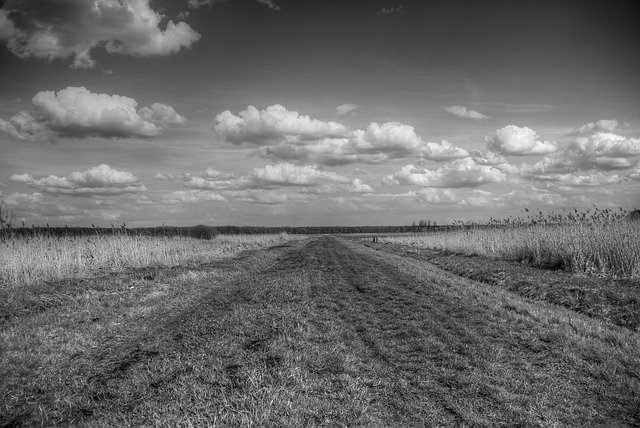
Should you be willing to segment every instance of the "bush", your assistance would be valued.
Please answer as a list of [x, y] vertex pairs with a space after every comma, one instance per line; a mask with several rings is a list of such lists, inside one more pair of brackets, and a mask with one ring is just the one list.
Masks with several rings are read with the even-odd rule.
[[204, 225], [197, 225], [189, 229], [189, 236], [199, 239], [212, 239], [217, 236], [217, 234], [214, 228]]

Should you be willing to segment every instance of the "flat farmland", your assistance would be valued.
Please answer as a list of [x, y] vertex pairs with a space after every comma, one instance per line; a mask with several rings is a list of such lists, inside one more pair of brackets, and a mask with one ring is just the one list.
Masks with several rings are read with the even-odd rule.
[[636, 280], [596, 279], [535, 268], [515, 262], [452, 255], [402, 246], [327, 235], [285, 242], [266, 248], [248, 250], [227, 258], [166, 267], [141, 268], [55, 283], [59, 290], [37, 305], [2, 318], [0, 337], [0, 426], [68, 425], [91, 426], [622, 426], [640, 425], [640, 341], [639, 320], [640, 284]]

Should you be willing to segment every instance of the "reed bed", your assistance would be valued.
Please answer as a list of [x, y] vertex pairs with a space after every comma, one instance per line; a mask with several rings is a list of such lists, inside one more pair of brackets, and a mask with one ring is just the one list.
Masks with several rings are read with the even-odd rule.
[[6, 238], [0, 241], [0, 287], [17, 287], [40, 282], [71, 278], [89, 277], [101, 273], [122, 271], [128, 268], [137, 268], [151, 266], [166, 267], [175, 266], [188, 261], [208, 261], [233, 256], [242, 251], [256, 249], [281, 244], [291, 239], [297, 239], [301, 237], [284, 234], [260, 235], [221, 235], [209, 240], [181, 237], [160, 237], [123, 235], [102, 235], [78, 237], [60, 237], [46, 236]]
[[493, 220], [483, 225], [468, 225], [460, 224], [451, 230], [431, 232], [399, 237], [384, 237], [383, 241], [468, 255], [476, 255], [498, 259], [528, 262], [537, 266], [593, 276], [640, 279], [640, 221], [630, 219], [625, 211], [614, 212], [609, 210], [596, 210], [581, 212], [576, 211], [569, 214], [540, 214], [534, 217], [499, 220]]

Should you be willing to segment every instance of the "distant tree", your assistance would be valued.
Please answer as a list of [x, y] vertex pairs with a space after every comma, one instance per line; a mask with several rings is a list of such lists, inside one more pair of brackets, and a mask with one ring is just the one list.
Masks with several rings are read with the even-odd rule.
[[640, 209], [634, 209], [628, 215], [629, 220], [638, 221], [640, 220]]

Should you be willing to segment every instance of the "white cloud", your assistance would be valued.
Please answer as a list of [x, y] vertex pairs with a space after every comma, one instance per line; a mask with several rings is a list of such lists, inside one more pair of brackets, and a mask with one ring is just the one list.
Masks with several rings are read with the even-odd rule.
[[580, 171], [599, 170], [603, 171], [626, 170], [635, 167], [638, 163], [637, 159], [640, 155], [640, 139], [634, 138], [627, 138], [618, 134], [598, 132], [587, 137], [580, 137], [571, 143], [563, 150], [545, 157], [534, 165], [522, 164], [518, 171], [527, 178], [537, 180], [556, 180], [559, 175], [564, 175]]
[[606, 133], [600, 132], [586, 137], [578, 137], [569, 147], [569, 149], [586, 156], [590, 158], [609, 157], [630, 157], [640, 155], [640, 139], [636, 138], [627, 138], [623, 136], [611, 133]]
[[244, 190], [238, 191], [229, 192], [229, 195], [237, 200], [251, 203], [269, 205], [279, 205], [287, 203], [290, 200], [287, 194], [271, 190]]
[[93, 68], [96, 64], [90, 53], [96, 48], [104, 47], [107, 52], [136, 56], [167, 55], [189, 47], [200, 38], [199, 34], [184, 22], [175, 23], [171, 20], [161, 28], [165, 16], [151, 9], [148, 0], [96, 0], [92, 1], [82, 0], [31, 0], [27, 1], [7, 0], [0, 12], [0, 39], [5, 41], [9, 50], [19, 57], [31, 57], [49, 59], [73, 57], [72, 68]]
[[8, 134], [15, 138], [22, 140], [37, 141], [44, 141], [50, 139], [53, 135], [44, 124], [37, 121], [30, 113], [22, 111], [22, 112], [16, 114], [7, 121], [7, 120], [0, 119], [0, 131]]
[[278, 204], [286, 202], [290, 196], [281, 192], [286, 191], [290, 193], [307, 194], [365, 193], [373, 191], [372, 187], [358, 178], [351, 178], [332, 172], [320, 169], [315, 165], [296, 165], [288, 163], [282, 163], [255, 168], [247, 174], [239, 177], [209, 168], [202, 173], [196, 175], [187, 173], [179, 174], [156, 174], [157, 179], [174, 180], [182, 184], [185, 188], [199, 190], [216, 191], [229, 198], [240, 199], [255, 203]]
[[470, 187], [476, 187], [485, 184], [505, 182], [507, 176], [500, 170], [494, 167], [475, 163], [471, 157], [454, 161], [448, 164], [433, 170], [426, 169], [420, 170], [413, 165], [408, 165], [404, 167], [399, 171], [393, 174], [386, 176], [383, 182], [387, 184], [400, 185], [416, 185], [424, 187], [445, 188]]
[[345, 115], [353, 112], [359, 108], [359, 106], [354, 104], [348, 103], [344, 104], [343, 104], [336, 107], [336, 114], [339, 115]]
[[489, 119], [490, 117], [481, 113], [467, 108], [467, 107], [457, 105], [454, 105], [443, 108], [448, 112], [456, 116], [461, 118], [465, 118], [479, 121]]
[[344, 125], [334, 122], [326, 122], [301, 115], [296, 111], [290, 111], [278, 104], [267, 107], [263, 110], [259, 110], [253, 106], [249, 106], [237, 116], [227, 110], [217, 115], [214, 129], [225, 141], [237, 144], [245, 142], [260, 145], [286, 140], [291, 141], [311, 140], [329, 137], [339, 137], [346, 134], [347, 130]]
[[280, 10], [280, 7], [272, 0], [256, 0], [257, 2], [266, 6], [270, 9], [275, 10]]
[[381, 15], [384, 16], [392, 14], [401, 12], [403, 9], [403, 5], [400, 5], [396, 7], [382, 7], [382, 8], [378, 10], [377, 15]]
[[20, 139], [27, 140], [44, 140], [57, 135], [78, 138], [88, 136], [117, 137], [153, 137], [159, 135], [168, 124], [182, 124], [186, 121], [170, 105], [155, 103], [150, 108], [144, 107], [137, 111], [137, 101], [125, 96], [94, 93], [83, 87], [68, 87], [57, 92], [51, 91], [40, 91], [31, 99], [38, 112], [37, 119], [25, 112], [15, 115], [8, 121], [0, 120], [0, 130]]
[[148, 107], [142, 107], [138, 112], [141, 118], [150, 122], [166, 124], [185, 124], [186, 119], [175, 111], [174, 108], [168, 105], [160, 103], [155, 103]]
[[323, 122], [286, 109], [278, 104], [260, 111], [251, 105], [237, 116], [226, 110], [217, 116], [214, 130], [227, 141], [236, 144], [247, 142], [262, 146], [258, 151], [262, 157], [290, 161], [312, 162], [327, 165], [341, 165], [358, 162], [371, 163], [380, 163], [388, 160], [414, 156], [419, 158], [439, 161], [464, 158], [470, 155], [466, 150], [454, 146], [444, 140], [439, 143], [425, 142], [416, 133], [412, 126], [397, 122], [371, 123], [363, 130], [349, 131], [344, 125], [334, 122]]
[[[189, 8], [195, 9], [206, 6], [211, 7], [216, 3], [222, 2], [226, 0], [188, 0], [187, 4]], [[264, 5], [270, 9], [277, 11], [281, 8], [272, 0], [255, 0], [259, 3]]]
[[520, 127], [513, 125], [509, 125], [494, 132], [493, 134], [486, 136], [489, 149], [496, 152], [507, 155], [541, 155], [556, 152], [557, 148], [556, 144], [552, 142], [538, 140], [536, 132], [527, 127]]
[[262, 168], [256, 168], [250, 173], [251, 177], [256, 184], [290, 186], [311, 186], [326, 183], [347, 183], [350, 181], [347, 177], [341, 176], [333, 172], [318, 170], [316, 165], [309, 165], [299, 166], [288, 163], [283, 163], [275, 165], [267, 165]]
[[601, 119], [600, 121], [587, 123], [572, 131], [570, 135], [581, 135], [588, 134], [594, 132], [613, 132], [619, 127], [619, 123], [615, 120], [611, 119]]
[[218, 202], [227, 201], [227, 199], [223, 196], [215, 192], [206, 190], [178, 190], [162, 196], [161, 201], [166, 204], [173, 205], [181, 203]]
[[31, 193], [31, 194], [15, 192], [6, 196], [5, 202], [9, 205], [15, 206], [24, 205], [32, 205], [38, 203], [42, 201], [43, 197], [42, 193], [38, 192]]
[[102, 164], [95, 167], [90, 168], [82, 172], [73, 172], [69, 175], [63, 177], [52, 175], [45, 177], [35, 178], [29, 174], [13, 174], [9, 180], [19, 183], [24, 183], [45, 193], [52, 194], [64, 194], [74, 196], [115, 195], [141, 192], [147, 189], [131, 172], [119, 171], [105, 164]]

